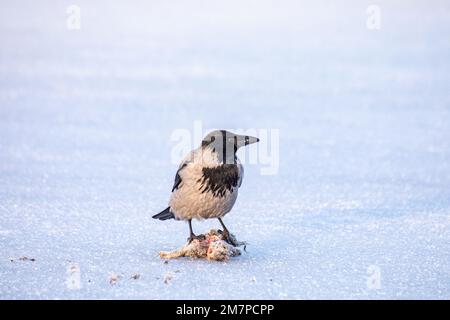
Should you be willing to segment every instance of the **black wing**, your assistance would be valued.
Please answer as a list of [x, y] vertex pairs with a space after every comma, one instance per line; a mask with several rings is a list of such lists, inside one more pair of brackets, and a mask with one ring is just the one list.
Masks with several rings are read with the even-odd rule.
[[173, 184], [172, 192], [176, 190], [180, 185], [182, 181], [180, 174], [180, 171], [186, 167], [187, 165], [187, 163], [185, 163], [181, 165], [177, 171], [175, 178], [174, 185]]

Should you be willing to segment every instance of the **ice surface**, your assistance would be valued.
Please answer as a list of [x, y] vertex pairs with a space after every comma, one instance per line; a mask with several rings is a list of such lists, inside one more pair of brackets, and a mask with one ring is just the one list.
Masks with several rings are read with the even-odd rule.
[[[51, 1], [1, 3], [0, 16], [0, 299], [108, 298], [169, 299], [292, 298], [450, 298], [450, 6], [447, 1], [377, 1], [383, 17], [380, 31], [366, 29], [366, 4], [356, 0], [336, 3], [284, 1], [276, 5], [271, 2], [206, 1], [144, 2], [76, 1], [81, 9], [81, 30], [73, 31], [66, 29], [66, 3]], [[166, 207], [177, 165], [171, 162], [172, 132], [178, 128], [192, 129], [195, 120], [201, 120], [206, 128], [276, 128], [280, 130], [280, 167], [277, 176], [260, 175], [260, 165], [246, 165], [246, 175], [236, 205], [224, 221], [237, 238], [248, 242], [247, 252], [224, 263], [184, 259], [162, 262], [157, 252], [181, 246], [188, 236], [188, 226], [184, 222], [152, 220], [151, 216]], [[216, 221], [193, 222], [197, 233], [220, 227]]]

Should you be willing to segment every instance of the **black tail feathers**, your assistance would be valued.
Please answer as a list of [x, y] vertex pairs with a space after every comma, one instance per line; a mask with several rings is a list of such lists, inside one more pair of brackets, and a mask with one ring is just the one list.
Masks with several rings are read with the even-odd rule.
[[170, 207], [167, 207], [166, 209], [159, 213], [153, 216], [152, 217], [152, 218], [162, 220], [166, 220], [174, 218], [174, 216], [172, 212], [170, 212]]

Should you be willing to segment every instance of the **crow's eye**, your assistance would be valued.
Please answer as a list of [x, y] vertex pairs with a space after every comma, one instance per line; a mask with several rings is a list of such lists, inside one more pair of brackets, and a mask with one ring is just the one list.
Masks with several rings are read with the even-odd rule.
[[248, 145], [249, 143], [249, 136], [245, 136], [245, 145]]

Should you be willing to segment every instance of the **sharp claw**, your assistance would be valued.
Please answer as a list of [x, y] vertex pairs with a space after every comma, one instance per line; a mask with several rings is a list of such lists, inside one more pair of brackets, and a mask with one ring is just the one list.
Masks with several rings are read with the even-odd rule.
[[239, 246], [238, 245], [230, 236], [229, 232], [219, 230], [219, 232], [222, 236], [222, 240], [226, 241], [226, 242], [235, 247]]

